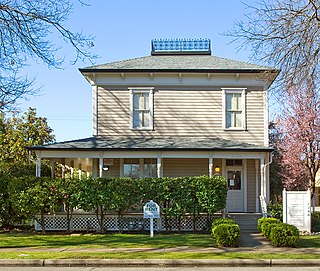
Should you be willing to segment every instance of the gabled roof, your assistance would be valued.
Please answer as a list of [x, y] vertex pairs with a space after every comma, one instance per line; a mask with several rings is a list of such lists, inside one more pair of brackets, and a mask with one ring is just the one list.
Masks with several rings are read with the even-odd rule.
[[265, 151], [270, 152], [274, 150], [272, 148], [241, 142], [226, 140], [218, 137], [214, 138], [156, 138], [152, 137], [148, 138], [144, 137], [109, 138], [101, 137], [91, 137], [82, 139], [51, 144], [40, 146], [35, 146], [29, 147], [29, 149], [36, 150], [53, 150], [98, 151], [124, 150], [127, 151], [145, 151], [164, 150], [181, 151], [185, 150], [192, 151], [250, 151], [248, 152], [257, 151]]
[[109, 63], [78, 69], [82, 72], [144, 72], [172, 72], [176, 71], [183, 72], [234, 72], [240, 73], [247, 72], [273, 72], [277, 74], [279, 71], [273, 68], [229, 59], [208, 55], [194, 55], [154, 55], [131, 59]]

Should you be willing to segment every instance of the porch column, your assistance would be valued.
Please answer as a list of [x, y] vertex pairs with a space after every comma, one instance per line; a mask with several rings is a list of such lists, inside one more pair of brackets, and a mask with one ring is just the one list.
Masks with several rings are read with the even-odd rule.
[[65, 179], [65, 165], [62, 164], [61, 166], [62, 170], [61, 174], [63, 179], [64, 177]]
[[213, 173], [213, 159], [211, 156], [209, 159], [209, 177], [212, 177]]
[[267, 191], [266, 187], [266, 183], [265, 168], [265, 163], [264, 158], [260, 158], [260, 166], [261, 182], [261, 195], [266, 198], [266, 191]]
[[161, 157], [157, 157], [157, 177], [160, 178], [161, 178], [161, 173], [162, 161]]
[[82, 164], [81, 163], [77, 166], [80, 168], [78, 170], [79, 180], [83, 179], [82, 178]]
[[255, 175], [256, 183], [255, 181], [256, 190], [255, 188], [256, 194], [255, 192], [256, 196], [255, 194], [256, 200], [256, 212], [259, 212], [259, 160], [255, 160]]
[[101, 178], [103, 175], [103, 158], [100, 157], [99, 160], [99, 177]]
[[55, 165], [54, 160], [50, 160], [50, 165], [51, 175], [51, 179], [54, 179], [54, 175]]
[[243, 202], [244, 208], [244, 212], [247, 212], [248, 206], [248, 201], [247, 184], [247, 159], [243, 159], [242, 161], [243, 165], [243, 189], [244, 187], [243, 194], [244, 199]]
[[37, 158], [36, 167], [36, 177], [41, 177], [41, 157], [38, 156]]
[[74, 160], [71, 160], [70, 165], [70, 172], [71, 178], [74, 178], [74, 170], [75, 164]]

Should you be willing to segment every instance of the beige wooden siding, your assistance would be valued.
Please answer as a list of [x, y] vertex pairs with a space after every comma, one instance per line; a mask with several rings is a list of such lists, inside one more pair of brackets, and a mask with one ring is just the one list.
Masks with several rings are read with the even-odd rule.
[[193, 176], [208, 175], [209, 161], [208, 159], [188, 159], [186, 158], [182, 159], [170, 158], [166, 158], [164, 159], [163, 160], [163, 176], [168, 177], [190, 176]]
[[98, 92], [98, 135], [105, 136], [148, 136], [161, 137], [165, 136], [178, 137], [213, 137], [218, 136], [227, 139], [236, 140], [263, 145], [264, 141], [264, 123], [263, 100], [262, 91], [251, 90], [247, 92], [247, 131], [227, 131], [223, 130], [222, 115], [222, 92], [220, 88], [202, 90], [156, 89], [154, 95], [154, 131], [139, 131], [130, 129], [130, 94], [128, 89], [124, 89], [112, 90], [99, 87]]
[[116, 91], [106, 90], [100, 87], [98, 90], [98, 127], [98, 135], [112, 135], [119, 136], [123, 135], [127, 132], [129, 132], [130, 124], [130, 96], [128, 90], [124, 91]]
[[247, 160], [247, 211], [250, 212], [255, 212], [256, 208], [256, 177], [255, 160], [251, 159], [249, 160]]
[[120, 175], [120, 159], [113, 159], [113, 165], [108, 166], [108, 171], [103, 171], [103, 177], [119, 177]]

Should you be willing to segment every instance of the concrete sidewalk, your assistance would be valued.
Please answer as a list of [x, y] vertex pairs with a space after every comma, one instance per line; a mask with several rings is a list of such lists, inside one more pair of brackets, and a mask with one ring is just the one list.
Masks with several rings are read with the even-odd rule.
[[[134, 265], [145, 266], [237, 266], [263, 266], [286, 265], [315, 266], [320, 266], [320, 259], [295, 260], [291, 259], [286, 260], [268, 259], [213, 259], [209, 260], [203, 259], [193, 259], [187, 260], [173, 259], [144, 259], [140, 260], [116, 259], [50, 259], [46, 260], [42, 259], [37, 260], [19, 259], [0, 259], [0, 266], [13, 266], [17, 265], [40, 266], [50, 266], [54, 265], [59, 266], [126, 266]], [[121, 252], [125, 253], [132, 252], [143, 252], [156, 253], [179, 252], [212, 253], [238, 252], [243, 253], [266, 253], [275, 254], [279, 253], [300, 254], [320, 254], [320, 248], [277, 248], [272, 246], [269, 241], [257, 233], [243, 232], [241, 234], [240, 244], [238, 248], [193, 248], [185, 247], [163, 248], [73, 248], [68, 247], [64, 248], [50, 248], [32, 247], [0, 248], [0, 253], [9, 252], [19, 252], [22, 254], [29, 252], [68, 252], [72, 253], [83, 252]]]

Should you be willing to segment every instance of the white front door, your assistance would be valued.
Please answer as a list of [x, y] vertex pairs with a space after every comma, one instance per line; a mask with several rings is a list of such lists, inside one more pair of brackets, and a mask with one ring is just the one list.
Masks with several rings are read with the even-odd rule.
[[235, 168], [231, 167], [233, 168], [228, 168], [226, 169], [226, 173], [228, 185], [227, 206], [228, 213], [229, 212], [243, 212], [244, 210], [244, 192], [243, 194], [244, 189], [243, 176], [243, 172], [242, 168]]

